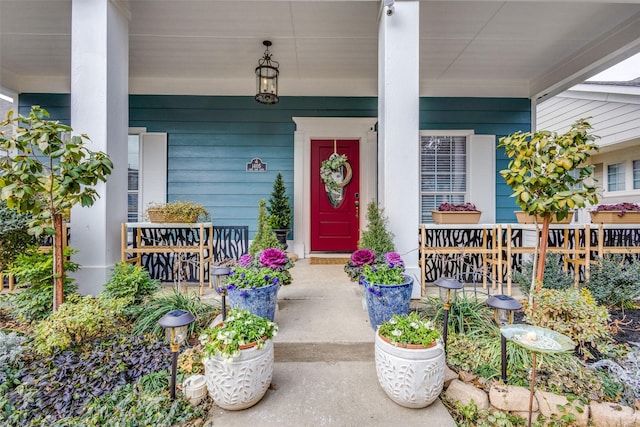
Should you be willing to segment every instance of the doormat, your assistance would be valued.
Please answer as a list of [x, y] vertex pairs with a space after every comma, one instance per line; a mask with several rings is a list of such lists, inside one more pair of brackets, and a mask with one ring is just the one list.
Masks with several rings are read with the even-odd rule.
[[309, 258], [309, 264], [322, 265], [322, 264], [326, 265], [345, 264], [349, 261], [350, 257], [323, 257], [313, 256]]

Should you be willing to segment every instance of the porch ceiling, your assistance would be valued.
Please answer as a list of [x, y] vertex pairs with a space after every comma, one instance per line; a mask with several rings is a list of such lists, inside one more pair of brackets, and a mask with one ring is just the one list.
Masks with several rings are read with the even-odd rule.
[[[322, 95], [375, 96], [377, 92], [377, 37], [380, 2], [365, 0], [228, 1], [209, 0], [112, 0], [130, 11], [130, 93], [148, 93], [250, 95], [254, 93], [254, 69], [264, 50], [262, 40], [271, 39], [273, 58], [280, 62], [281, 78], [280, 95]], [[640, 50], [640, 4], [636, 1], [464, 1], [424, 1], [420, 2], [420, 84], [422, 96], [515, 96], [534, 97], [563, 90]], [[18, 92], [41, 91], [68, 92], [70, 85], [71, 0], [0, 0], [0, 86]], [[383, 19], [401, 19], [397, 14]]]

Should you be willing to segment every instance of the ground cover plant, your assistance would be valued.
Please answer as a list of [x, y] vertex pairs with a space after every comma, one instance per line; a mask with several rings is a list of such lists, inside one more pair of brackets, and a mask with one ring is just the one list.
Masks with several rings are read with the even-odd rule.
[[[157, 284], [149, 279], [146, 271], [119, 264], [113, 271], [107, 290], [98, 296], [70, 296], [55, 313], [42, 320], [35, 320], [26, 327], [25, 321], [9, 315], [13, 307], [5, 302], [12, 298], [3, 296], [0, 312], [0, 426], [148, 426], [201, 425], [207, 410], [206, 402], [194, 407], [179, 393], [173, 402], [169, 397], [170, 348], [163, 335], [158, 336], [147, 332], [139, 334], [133, 332], [133, 323], [150, 301], [163, 301], [160, 307], [151, 305], [160, 316], [175, 308], [186, 308], [202, 317], [195, 322], [194, 337], [200, 332], [200, 328], [220, 311], [217, 307], [205, 304], [195, 295], [149, 296]], [[187, 375], [179, 370], [178, 383]], [[118, 288], [118, 284], [132, 287], [126, 291]], [[187, 342], [182, 349], [190, 348]]]

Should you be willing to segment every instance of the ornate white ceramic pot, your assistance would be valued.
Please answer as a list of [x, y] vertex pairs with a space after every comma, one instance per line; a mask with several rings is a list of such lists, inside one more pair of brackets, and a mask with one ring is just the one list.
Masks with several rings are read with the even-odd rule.
[[273, 341], [268, 339], [262, 348], [253, 347], [240, 350], [240, 354], [231, 361], [219, 356], [210, 356], [204, 360], [206, 382], [209, 394], [219, 407], [229, 410], [240, 410], [248, 408], [259, 402], [266, 392], [270, 385], [273, 373], [274, 355]]
[[408, 348], [398, 347], [384, 340], [376, 333], [375, 342], [375, 360], [378, 379], [381, 386], [386, 393], [393, 401], [402, 406], [412, 408], [423, 408], [434, 402], [438, 397], [443, 388], [444, 380], [445, 356], [443, 347], [439, 340], [433, 347], [425, 348]]

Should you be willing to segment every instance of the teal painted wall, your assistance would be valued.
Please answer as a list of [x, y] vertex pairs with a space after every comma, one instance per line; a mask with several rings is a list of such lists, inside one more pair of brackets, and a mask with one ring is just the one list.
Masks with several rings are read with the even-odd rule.
[[[256, 228], [257, 206], [259, 198], [269, 198], [276, 175], [281, 171], [293, 206], [293, 141], [295, 125], [291, 117], [377, 117], [377, 98], [317, 97], [282, 97], [277, 105], [261, 105], [251, 97], [173, 96], [166, 95], [130, 95], [130, 127], [146, 127], [149, 132], [166, 132], [168, 136], [168, 175], [167, 192], [169, 200], [186, 199], [204, 204], [211, 212], [214, 223], [221, 225], [249, 225], [251, 238]], [[495, 134], [497, 138], [519, 130], [530, 130], [530, 101], [526, 99], [496, 98], [421, 98], [420, 103], [420, 129], [473, 129], [476, 134]], [[69, 94], [22, 94], [19, 99], [20, 113], [27, 114], [30, 105], [40, 105], [49, 110], [53, 119], [69, 123], [70, 107]], [[510, 191], [497, 174], [497, 221], [513, 221], [515, 205], [509, 197]], [[269, 165], [267, 173], [246, 173], [246, 163], [257, 156]], [[506, 167], [507, 159], [500, 149], [497, 154], [497, 171]]]

